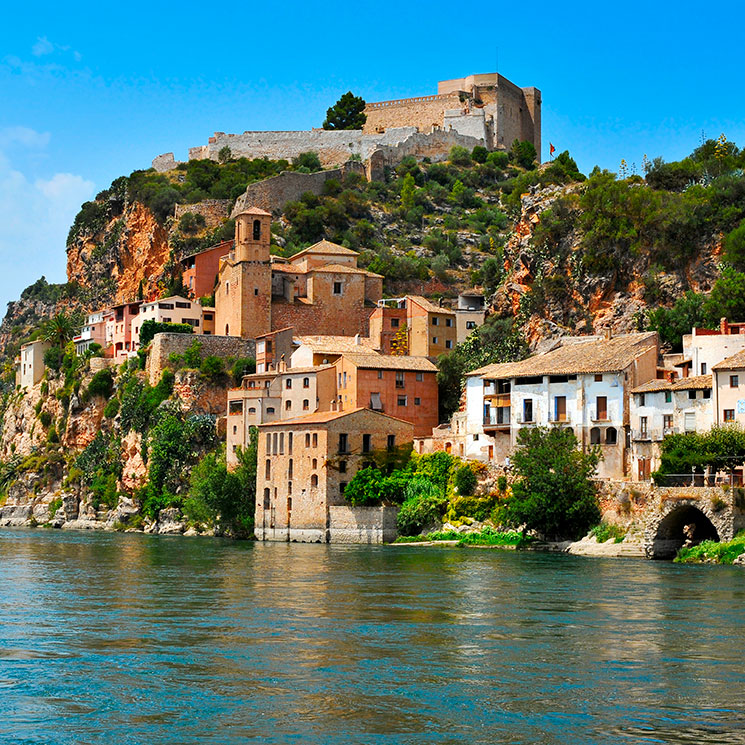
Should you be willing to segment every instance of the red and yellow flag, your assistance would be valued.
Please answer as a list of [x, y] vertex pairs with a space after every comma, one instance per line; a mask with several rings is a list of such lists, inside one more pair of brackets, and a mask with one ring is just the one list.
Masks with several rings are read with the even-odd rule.
[[550, 154], [551, 156], [554, 154], [555, 150], [555, 148], [552, 143], [549, 143], [550, 147]]

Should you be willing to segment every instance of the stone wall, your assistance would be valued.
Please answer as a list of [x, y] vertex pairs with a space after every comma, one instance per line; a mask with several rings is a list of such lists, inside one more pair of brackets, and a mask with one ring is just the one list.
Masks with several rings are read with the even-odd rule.
[[324, 185], [330, 179], [342, 180], [347, 173], [355, 172], [365, 175], [365, 168], [361, 161], [348, 161], [342, 167], [308, 174], [291, 171], [284, 171], [280, 175], [250, 184], [244, 193], [236, 201], [231, 218], [250, 207], [258, 207], [270, 212], [281, 213], [287, 202], [297, 200], [307, 191], [319, 196], [323, 191]]
[[396, 127], [414, 127], [423, 132], [430, 132], [435, 128], [443, 126], [444, 111], [464, 108], [457, 93], [425, 96], [372, 103], [367, 104], [365, 110], [367, 117], [363, 130], [367, 134], [373, 134]]
[[188, 213], [197, 214], [205, 217], [206, 227], [210, 229], [220, 225], [229, 215], [231, 200], [209, 199], [193, 204], [175, 204], [174, 217], [177, 222], [183, 214]]
[[156, 171], [161, 172], [169, 171], [175, 169], [178, 164], [174, 157], [173, 151], [168, 153], [159, 155], [154, 158], [152, 162], [152, 166]]
[[147, 361], [147, 371], [149, 379], [151, 385], [155, 385], [159, 380], [165, 367], [169, 366], [169, 355], [173, 353], [182, 354], [188, 349], [196, 338], [202, 345], [201, 352], [203, 357], [213, 355], [221, 358], [234, 357], [255, 357], [255, 340], [229, 336], [212, 336], [163, 332], [156, 334], [150, 346]]
[[387, 506], [367, 507], [329, 506], [329, 542], [347, 544], [370, 544], [389, 543], [395, 540], [397, 534], [396, 519], [399, 507]]

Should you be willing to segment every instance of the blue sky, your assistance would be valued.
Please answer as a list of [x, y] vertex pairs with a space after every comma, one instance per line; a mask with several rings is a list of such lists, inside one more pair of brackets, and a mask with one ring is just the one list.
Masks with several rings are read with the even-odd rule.
[[523, 3], [491, 5], [471, 2], [367, 3], [328, 1], [324, 3], [218, 5], [206, 3], [17, 3], [5, 10], [0, 38], [0, 309], [43, 273], [51, 281], [65, 281], [65, 236], [79, 205], [118, 176], [149, 165], [153, 156], [169, 151], [184, 160], [188, 147], [204, 143], [213, 131], [239, 132], [249, 129], [306, 129], [320, 124], [328, 107], [348, 88], [370, 101], [436, 92], [436, 81], [496, 69], [522, 87], [532, 85], [542, 89], [544, 159], [551, 140], [559, 151], [569, 149], [585, 173], [596, 164], [616, 171], [621, 158], [639, 167], [644, 154], [675, 160], [698, 146], [702, 130], [711, 138], [721, 134], [745, 146], [745, 113], [739, 33], [742, 7], [728, 1], [711, 6], [699, 3]]

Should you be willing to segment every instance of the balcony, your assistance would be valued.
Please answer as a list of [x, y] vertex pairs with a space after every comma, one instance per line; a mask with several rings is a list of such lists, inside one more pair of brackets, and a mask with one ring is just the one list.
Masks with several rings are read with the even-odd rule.
[[509, 408], [511, 405], [511, 397], [509, 393], [505, 394], [491, 393], [492, 394], [485, 393], [484, 398], [489, 400], [490, 405], [494, 408]]
[[500, 417], [493, 413], [493, 414], [484, 416], [483, 425], [485, 429], [494, 429], [509, 430], [511, 425], [509, 417]]
[[515, 420], [515, 423], [519, 425], [526, 426], [536, 425], [537, 423], [535, 417], [532, 417], [528, 419], [523, 416], [525, 415], [518, 415]]
[[571, 425], [571, 416], [569, 412], [561, 414], [552, 413], [549, 417], [549, 424], [554, 425]]

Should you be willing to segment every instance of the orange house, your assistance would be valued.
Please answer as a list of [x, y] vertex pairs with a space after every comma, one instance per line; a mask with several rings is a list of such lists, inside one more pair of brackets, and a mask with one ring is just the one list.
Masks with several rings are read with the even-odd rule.
[[181, 262], [183, 268], [182, 277], [183, 284], [192, 299], [198, 299], [213, 294], [219, 267], [219, 260], [229, 253], [233, 245], [233, 240], [227, 240], [200, 252], [184, 257]]
[[335, 363], [337, 374], [337, 397], [342, 410], [364, 407], [402, 419], [414, 424], [414, 437], [430, 436], [433, 428], [438, 425], [438, 389], [436, 377], [437, 367], [425, 357], [415, 357], [354, 353], [345, 353]]

